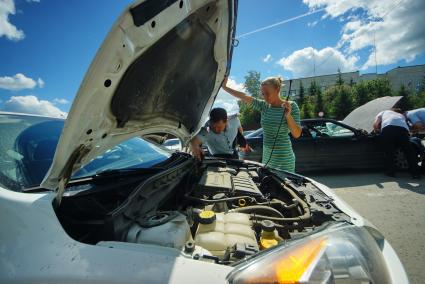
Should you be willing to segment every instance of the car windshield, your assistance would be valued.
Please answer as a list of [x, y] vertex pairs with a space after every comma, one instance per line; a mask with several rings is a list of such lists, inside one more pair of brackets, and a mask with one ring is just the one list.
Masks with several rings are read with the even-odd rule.
[[[38, 186], [46, 174], [52, 162], [56, 147], [64, 124], [64, 120], [43, 117], [9, 114], [2, 114], [0, 117], [0, 134], [2, 138], [0, 140], [0, 186], [17, 191], [30, 187]], [[93, 160], [74, 174], [73, 178], [78, 178], [92, 175], [106, 170], [136, 168], [147, 168], [164, 161], [171, 156], [171, 152], [146, 141], [140, 138], [132, 138], [112, 148]]]
[[167, 140], [161, 145], [166, 146], [176, 146], [180, 144], [180, 140], [178, 139], [171, 139]]
[[315, 130], [319, 132], [323, 135], [327, 137], [349, 137], [354, 136], [354, 132], [349, 129], [343, 127], [334, 123], [330, 122], [324, 122], [313, 126]]
[[330, 136], [339, 137], [353, 136], [354, 134], [352, 130], [345, 128], [339, 125], [333, 123], [327, 122], [326, 125], [326, 127]]

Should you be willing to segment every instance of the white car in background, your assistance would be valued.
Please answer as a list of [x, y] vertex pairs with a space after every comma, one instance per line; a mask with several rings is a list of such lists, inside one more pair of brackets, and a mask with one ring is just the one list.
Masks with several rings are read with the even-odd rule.
[[0, 212], [2, 228], [0, 232], [0, 283], [409, 283], [405, 271], [397, 255], [381, 233], [349, 207], [325, 186], [303, 176], [269, 169], [258, 163], [221, 159], [207, 159], [198, 164], [187, 153], [167, 151], [138, 137], [153, 133], [169, 133], [185, 142], [200, 128], [229, 69], [236, 24], [236, 1], [230, 0], [137, 1], [125, 10], [116, 22], [99, 50], [84, 79], [66, 120], [45, 117], [8, 113], [0, 113]]
[[182, 149], [182, 147], [180, 139], [176, 138], [172, 138], [174, 139], [169, 139], [165, 140], [163, 144], [162, 145], [167, 148], [171, 150], [178, 151], [176, 150], [181, 151]]

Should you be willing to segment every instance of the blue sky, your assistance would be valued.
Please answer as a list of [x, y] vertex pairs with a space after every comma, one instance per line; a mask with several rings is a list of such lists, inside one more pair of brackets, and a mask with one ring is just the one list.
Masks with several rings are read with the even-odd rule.
[[[359, 70], [364, 73], [375, 72], [373, 41], [377, 47], [378, 72], [385, 72], [393, 67], [425, 63], [425, 0], [402, 0], [398, 2], [387, 0], [362, 0], [350, 1], [328, 0], [241, 0], [239, 5], [237, 29], [238, 36], [272, 24], [298, 16], [295, 20], [239, 38], [239, 46], [235, 48], [231, 73], [232, 83], [235, 87], [242, 88], [243, 77], [249, 69], [260, 71], [263, 77], [278, 75], [288, 78], [334, 73], [339, 68], [344, 71]], [[66, 115], [89, 64], [112, 24], [122, 11], [131, 1], [104, 0], [100, 1], [90, 0], [0, 0], [0, 109], [58, 115]], [[235, 101], [221, 93], [218, 104], [230, 109], [235, 109]], [[318, 11], [312, 15], [300, 16], [312, 11]]]

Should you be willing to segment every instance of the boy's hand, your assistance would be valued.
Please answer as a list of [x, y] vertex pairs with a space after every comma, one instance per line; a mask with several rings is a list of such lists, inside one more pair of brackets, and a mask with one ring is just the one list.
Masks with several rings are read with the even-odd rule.
[[246, 146], [242, 148], [240, 148], [241, 151], [245, 153], [251, 152], [252, 150], [252, 149], [247, 143]]
[[191, 148], [192, 154], [195, 158], [196, 160], [201, 161], [202, 161], [204, 157], [204, 153], [201, 147], [197, 146], [192, 146]]

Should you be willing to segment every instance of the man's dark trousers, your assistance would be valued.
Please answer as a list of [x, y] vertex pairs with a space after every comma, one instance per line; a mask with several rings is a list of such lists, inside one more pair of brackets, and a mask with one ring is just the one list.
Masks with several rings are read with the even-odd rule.
[[410, 173], [413, 175], [419, 175], [418, 159], [412, 144], [410, 142], [409, 137], [410, 139], [409, 133], [407, 129], [402, 127], [389, 125], [383, 128], [381, 132], [381, 139], [384, 150], [385, 151], [387, 172], [389, 174], [395, 174], [394, 156], [395, 152], [399, 147], [403, 151], [407, 159], [409, 166]]

